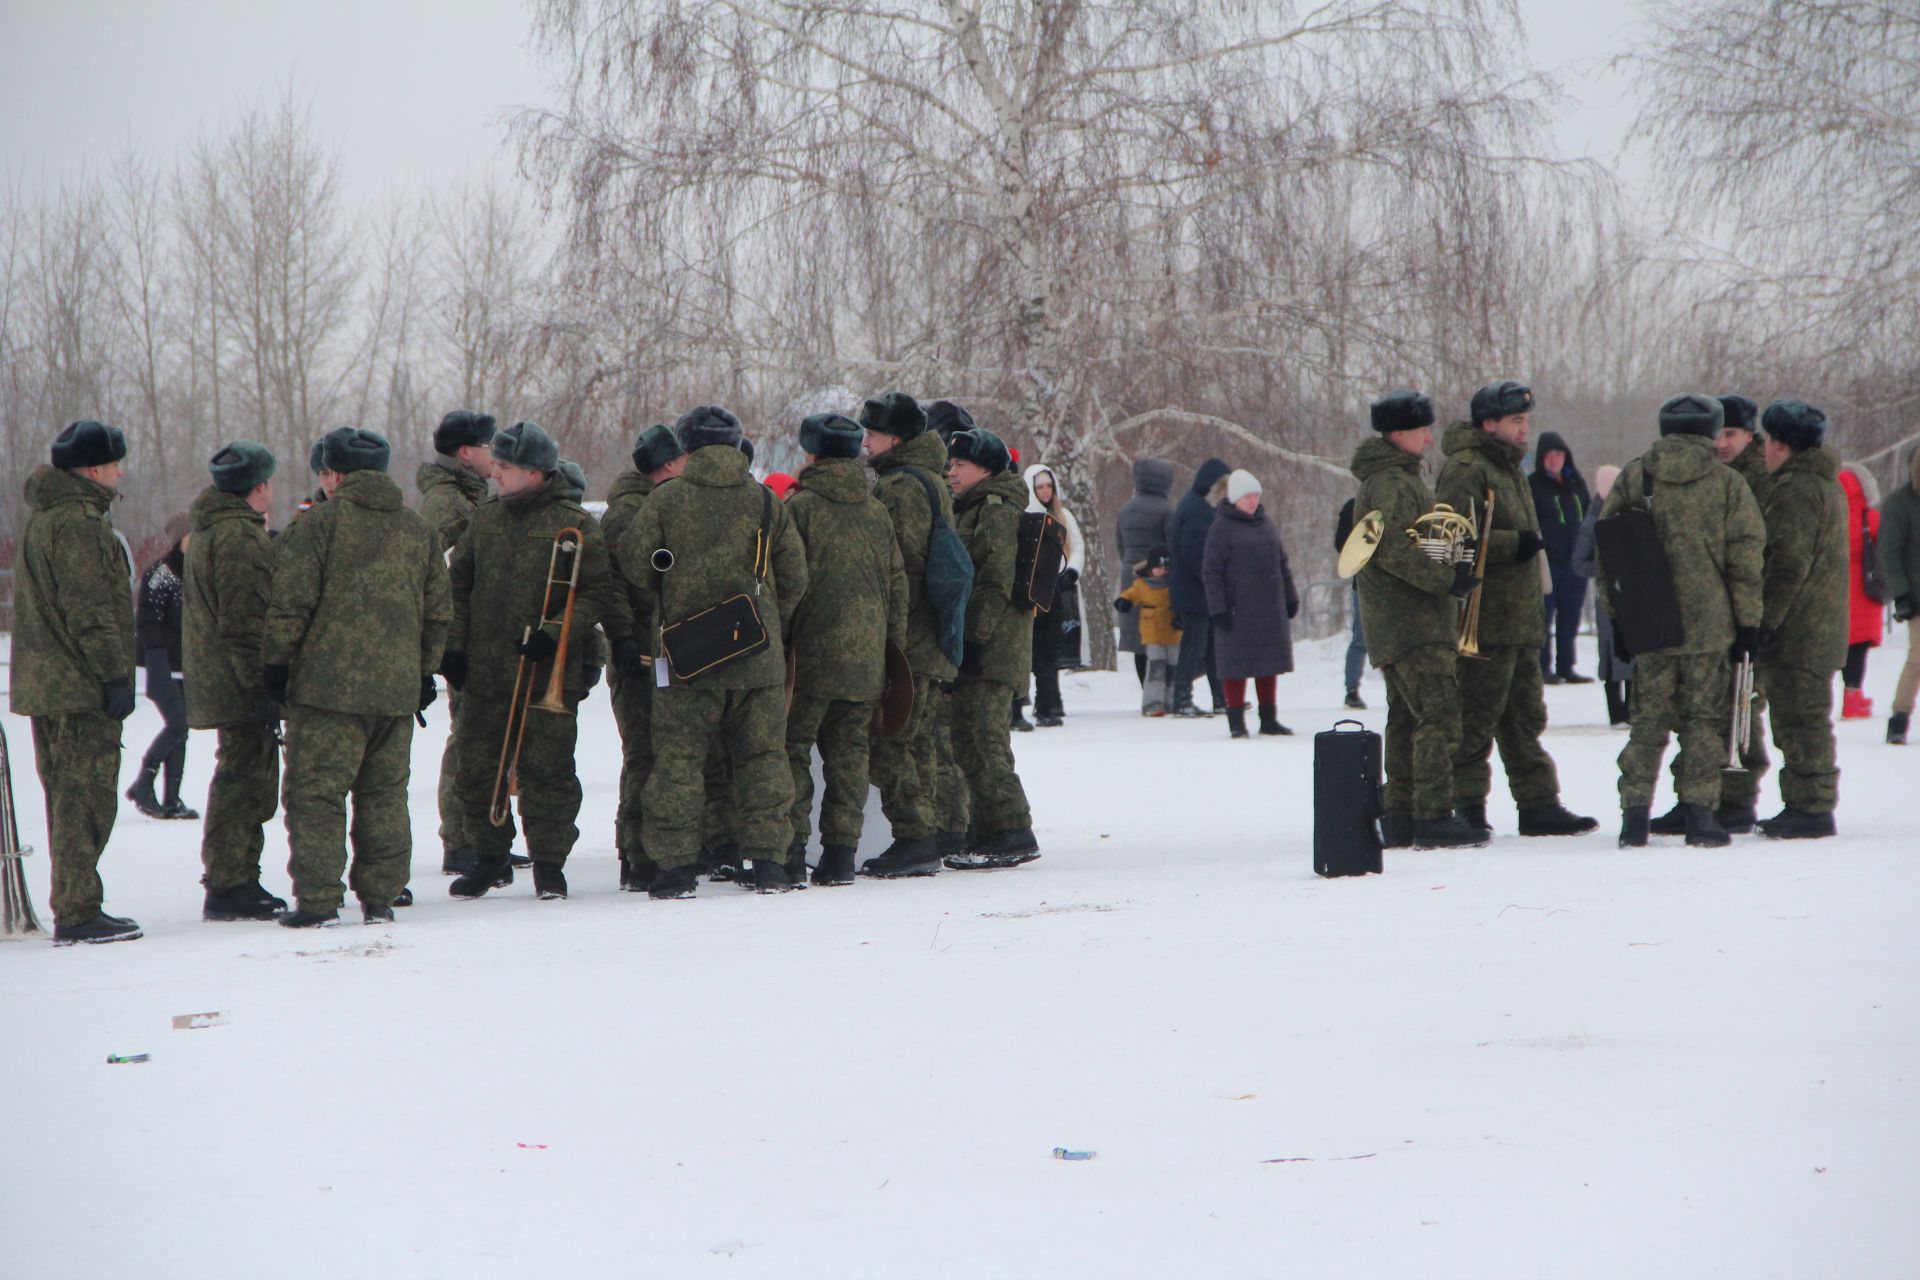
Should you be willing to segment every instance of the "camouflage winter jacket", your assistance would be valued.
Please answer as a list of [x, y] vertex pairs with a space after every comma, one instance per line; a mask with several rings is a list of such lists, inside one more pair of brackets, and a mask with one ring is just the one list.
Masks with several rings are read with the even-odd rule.
[[1735, 470], [1748, 485], [1758, 499], [1762, 499], [1769, 476], [1766, 465], [1764, 448], [1759, 439], [1755, 438], [1733, 459], [1727, 464]]
[[[745, 455], [730, 446], [712, 445], [693, 451], [680, 478], [655, 490], [625, 533], [619, 555], [623, 564], [647, 567], [639, 581], [641, 607], [662, 628], [742, 595], [752, 598], [769, 640], [768, 649], [695, 677], [694, 687], [723, 690], [777, 687], [785, 683], [786, 656], [783, 638], [809, 585], [806, 553], [784, 504], [751, 477]], [[670, 550], [673, 564], [664, 573], [651, 569], [656, 550]], [[760, 554], [763, 519], [767, 528], [768, 554]]]
[[980, 674], [961, 679], [985, 679], [1023, 689], [1031, 668], [1032, 610], [1014, 605], [1013, 591], [1019, 534], [1019, 521], [1027, 500], [1025, 482], [1017, 473], [1005, 472], [983, 481], [955, 500], [955, 529], [967, 547], [974, 566], [972, 592], [968, 606], [965, 638], [967, 649], [983, 649]]
[[789, 640], [796, 654], [796, 689], [814, 696], [850, 701], [879, 699], [885, 688], [885, 643], [904, 647], [907, 610], [907, 584], [901, 555], [886, 508], [868, 492], [863, 466], [855, 459], [827, 457], [800, 470], [786, 507], [805, 550], [809, 586], [794, 615]]
[[929, 481], [942, 513], [951, 526], [954, 517], [952, 500], [944, 477], [947, 461], [946, 450], [937, 433], [927, 432], [890, 450], [867, 463], [879, 477], [872, 493], [886, 507], [893, 522], [908, 585], [907, 642], [903, 649], [915, 674], [950, 681], [957, 671], [941, 650], [936, 636], [934, 612], [925, 595], [925, 572], [933, 525], [925, 490], [908, 468], [918, 469]]
[[1458, 609], [1449, 591], [1454, 573], [1422, 553], [1407, 532], [1418, 517], [1432, 510], [1435, 501], [1420, 476], [1421, 459], [1380, 436], [1363, 441], [1354, 454], [1349, 468], [1362, 485], [1353, 507], [1358, 514], [1381, 511], [1384, 522], [1383, 540], [1356, 578], [1369, 662], [1378, 668], [1389, 664], [1421, 645], [1455, 645]]
[[[1669, 562], [1682, 619], [1683, 641], [1661, 653], [1706, 653], [1731, 647], [1736, 626], [1757, 626], [1761, 617], [1763, 568], [1766, 534], [1758, 503], [1746, 482], [1731, 468], [1720, 462], [1709, 439], [1678, 433], [1661, 439], [1645, 454], [1629, 463], [1614, 483], [1599, 517], [1604, 520], [1631, 505], [1647, 505]], [[1596, 581], [1607, 581], [1604, 557], [1597, 557]], [[1611, 613], [1610, 595], [1602, 589], [1600, 598]]]
[[421, 678], [436, 669], [447, 633], [449, 610], [446, 569], [435, 534], [422, 516], [405, 508], [401, 490], [384, 472], [361, 470], [344, 475], [331, 501], [310, 509], [277, 540], [274, 572], [261, 647], [262, 664], [291, 666], [291, 702], [341, 713], [392, 717], [412, 714], [418, 703]]
[[419, 466], [414, 480], [421, 497], [416, 509], [433, 528], [443, 551], [453, 547], [480, 503], [489, 495], [487, 482], [467, 469], [456, 460], [437, 456]]
[[29, 513], [15, 554], [10, 702], [15, 714], [47, 716], [104, 710], [103, 683], [134, 677], [136, 628], [130, 562], [109, 518], [115, 492], [73, 472], [42, 465], [30, 474], [24, 487]]
[[[481, 502], [454, 547], [449, 568], [453, 617], [446, 648], [465, 654], [468, 672], [464, 693], [472, 698], [504, 700], [510, 697], [521, 657], [516, 648], [529, 628], [541, 624], [557, 534], [569, 527], [580, 531], [579, 574], [562, 686], [567, 696], [577, 700], [585, 691], [594, 646], [589, 634], [597, 624], [612, 642], [633, 636], [632, 611], [625, 591], [613, 574], [600, 524], [579, 504], [570, 499], [566, 479], [556, 471], [545, 485], [510, 497], [496, 496]], [[556, 590], [552, 616], [541, 626], [557, 643], [561, 637], [564, 599]], [[536, 688], [544, 690], [550, 678], [550, 666], [541, 665], [533, 673]]]
[[1545, 640], [1542, 567], [1539, 553], [1517, 562], [1515, 555], [1520, 532], [1540, 533], [1538, 515], [1529, 481], [1519, 465], [1525, 452], [1503, 443], [1467, 422], [1449, 425], [1441, 442], [1447, 458], [1435, 486], [1436, 501], [1447, 504], [1480, 525], [1490, 489], [1495, 501], [1480, 607], [1478, 638], [1480, 646], [1539, 645]]
[[183, 669], [189, 726], [199, 730], [237, 724], [250, 720], [262, 680], [261, 644], [276, 558], [263, 515], [254, 511], [242, 496], [209, 486], [197, 497], [190, 510], [192, 536], [184, 564]]
[[612, 569], [627, 595], [633, 618], [634, 634], [644, 649], [652, 643], [652, 621], [642, 609], [638, 584], [646, 565], [629, 565], [621, 556], [625, 535], [656, 486], [651, 479], [637, 470], [629, 469], [619, 475], [610, 488], [600, 524]]
[[1761, 656], [1767, 661], [1822, 673], [1838, 671], [1844, 663], [1849, 642], [1849, 535], [1846, 500], [1838, 481], [1839, 457], [1826, 447], [1815, 447], [1789, 456], [1771, 475], [1761, 502], [1765, 528], [1764, 606], [1761, 627], [1774, 633], [1773, 645]]

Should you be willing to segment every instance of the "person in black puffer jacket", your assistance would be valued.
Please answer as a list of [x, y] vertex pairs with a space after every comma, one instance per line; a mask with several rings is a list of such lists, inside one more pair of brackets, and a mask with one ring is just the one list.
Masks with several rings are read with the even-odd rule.
[[1182, 628], [1173, 689], [1174, 715], [1184, 717], [1202, 716], [1193, 703], [1193, 684], [1204, 670], [1211, 691], [1213, 712], [1225, 708], [1204, 581], [1204, 556], [1207, 539], [1220, 504], [1224, 501], [1227, 477], [1232, 468], [1224, 461], [1212, 457], [1201, 464], [1188, 493], [1183, 496], [1175, 509], [1168, 546], [1173, 556], [1170, 595], [1172, 606]]
[[1547, 683], [1588, 683], [1591, 679], [1574, 671], [1576, 638], [1587, 591], [1587, 578], [1575, 571], [1572, 564], [1575, 543], [1587, 510], [1592, 504], [1589, 490], [1563, 437], [1552, 431], [1540, 435], [1535, 451], [1536, 464], [1528, 480], [1538, 516], [1540, 538], [1549, 565], [1552, 587], [1544, 605], [1548, 639], [1541, 644], [1540, 664]]
[[[180, 789], [189, 731], [182, 679], [182, 579], [189, 520], [185, 512], [169, 517], [164, 528], [168, 550], [142, 572], [136, 605], [138, 644], [146, 674], [146, 693], [163, 715], [164, 725], [147, 750], [135, 782], [125, 794], [141, 813], [152, 818], [197, 819], [200, 815], [180, 801]], [[156, 796], [153, 783], [164, 770], [164, 800]]]

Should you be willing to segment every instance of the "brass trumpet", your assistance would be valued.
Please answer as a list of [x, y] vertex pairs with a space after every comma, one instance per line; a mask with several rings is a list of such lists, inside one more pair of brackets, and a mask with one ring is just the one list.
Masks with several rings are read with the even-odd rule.
[[1747, 654], [1734, 667], [1732, 677], [1732, 706], [1727, 748], [1727, 759], [1722, 772], [1743, 772], [1746, 768], [1741, 758], [1750, 745], [1752, 730], [1752, 705], [1755, 697], [1754, 674], [1752, 658]]
[[489, 822], [497, 827], [506, 825], [510, 817], [511, 799], [519, 794], [517, 771], [529, 713], [534, 710], [562, 714], [573, 714], [564, 701], [564, 681], [581, 566], [582, 530], [567, 526], [554, 534], [539, 620], [523, 632], [523, 645], [535, 630], [558, 624], [560, 633], [544, 693], [536, 699], [536, 664], [523, 655], [518, 662], [489, 811]]
[[1477, 554], [1477, 549], [1486, 547], [1492, 531], [1495, 502], [1495, 492], [1489, 487], [1477, 534], [1476, 553], [1472, 554], [1474, 585], [1460, 617], [1456, 646], [1459, 656], [1479, 658], [1478, 633], [1486, 567], [1484, 555]]

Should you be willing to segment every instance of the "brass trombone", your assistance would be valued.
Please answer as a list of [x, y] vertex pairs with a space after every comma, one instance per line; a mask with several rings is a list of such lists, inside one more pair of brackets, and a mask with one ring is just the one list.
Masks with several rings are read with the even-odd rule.
[[1473, 554], [1474, 586], [1461, 613], [1456, 646], [1459, 655], [1465, 657], [1479, 657], [1478, 632], [1486, 568], [1484, 550], [1487, 546], [1493, 527], [1495, 492], [1489, 487], [1477, 535], [1477, 540]]
[[581, 566], [582, 530], [567, 526], [554, 535], [539, 621], [523, 631], [523, 645], [535, 630], [558, 624], [560, 633], [544, 694], [536, 698], [536, 664], [523, 654], [517, 664], [509, 712], [490, 802], [489, 821], [498, 828], [509, 822], [511, 799], [519, 794], [517, 770], [529, 713], [534, 710], [562, 714], [573, 714], [564, 699], [564, 681]]

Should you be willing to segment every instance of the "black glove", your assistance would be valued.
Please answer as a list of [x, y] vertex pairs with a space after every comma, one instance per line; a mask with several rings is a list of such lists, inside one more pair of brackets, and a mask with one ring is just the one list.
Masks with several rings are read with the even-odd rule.
[[1069, 568], [1061, 571], [1057, 576], [1057, 583], [1059, 587], [1070, 589], [1077, 585], [1080, 578], [1079, 571]]
[[1909, 595], [1901, 595], [1895, 599], [1893, 606], [1893, 616], [1898, 621], [1908, 621], [1914, 616], [1915, 608], [1913, 597]]
[[1216, 631], [1224, 632], [1231, 631], [1233, 626], [1233, 612], [1229, 610], [1223, 612], [1211, 614], [1211, 622]]
[[265, 696], [276, 704], [283, 705], [289, 701], [290, 667], [281, 663], [264, 667], [262, 685]]
[[1759, 649], [1760, 628], [1737, 625], [1735, 638], [1730, 649], [1730, 659], [1736, 663], [1755, 655]]
[[1114, 600], [1113, 605], [1116, 611], [1124, 614], [1132, 611], [1134, 606], [1132, 601], [1124, 597], [1119, 597]]
[[1525, 563], [1538, 554], [1544, 545], [1539, 533], [1524, 530], [1517, 533], [1514, 557], [1515, 563]]
[[602, 668], [596, 663], [588, 663], [585, 672], [583, 690], [581, 694], [582, 701], [599, 684], [602, 678]]
[[1458, 598], [1464, 599], [1472, 593], [1479, 580], [1475, 577], [1473, 566], [1466, 563], [1460, 563], [1455, 566], [1453, 580], [1448, 589], [1449, 593]]
[[451, 689], [457, 691], [462, 690], [468, 678], [468, 665], [467, 656], [464, 651], [450, 651], [443, 652], [440, 666], [440, 674], [446, 678]]
[[963, 655], [959, 668], [961, 675], [977, 678], [983, 675], [985, 654], [984, 645], [973, 641], [967, 641], [964, 646]]
[[644, 656], [637, 643], [629, 637], [623, 637], [612, 642], [611, 657], [614, 672], [624, 678], [639, 676], [644, 672], [646, 666]]
[[1764, 658], [1775, 648], [1778, 637], [1776, 631], [1771, 628], [1761, 627], [1755, 629], [1752, 652], [1756, 658]]
[[105, 681], [101, 686], [105, 713], [117, 721], [123, 721], [131, 715], [136, 705], [132, 679], [127, 678]]
[[533, 629], [515, 648], [520, 654], [537, 665], [550, 663], [558, 651], [557, 641], [542, 629]]
[[1295, 619], [1299, 612], [1300, 606], [1299, 601], [1296, 599], [1289, 602], [1286, 609], [1286, 615], [1289, 620]]
[[437, 700], [437, 688], [431, 675], [423, 675], [421, 679], [417, 710], [423, 712]]

